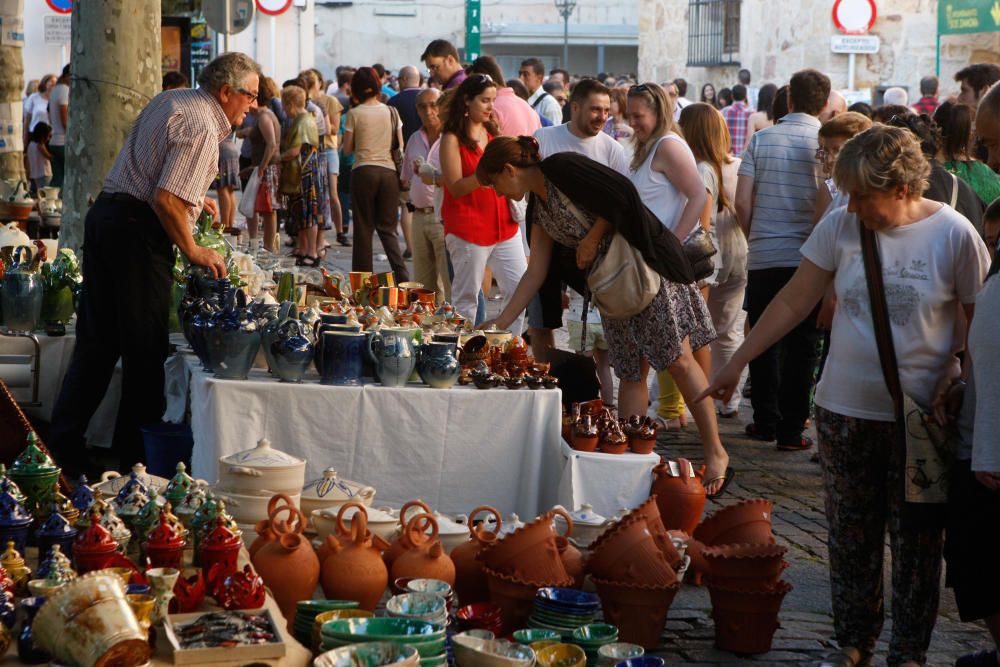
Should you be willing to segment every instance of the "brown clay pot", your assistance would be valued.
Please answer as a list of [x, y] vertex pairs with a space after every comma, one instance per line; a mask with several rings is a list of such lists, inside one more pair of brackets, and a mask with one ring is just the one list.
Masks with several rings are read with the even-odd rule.
[[654, 479], [649, 493], [656, 496], [662, 524], [668, 529], [677, 529], [691, 533], [698, 524], [705, 506], [706, 496], [700, 472], [692, 478], [688, 471], [693, 470], [691, 463], [685, 459], [679, 459], [678, 463], [683, 473], [679, 476], [673, 476], [667, 463], [663, 461], [653, 469]]
[[656, 438], [643, 438], [632, 436], [630, 436], [628, 443], [630, 449], [633, 453], [647, 455], [653, 452], [656, 444]]
[[396, 538], [391, 541], [388, 548], [384, 550], [383, 559], [388, 569], [391, 568], [393, 561], [404, 552], [414, 547], [410, 542], [405, 530], [406, 524], [408, 520], [407, 515], [409, 509], [416, 508], [421, 508], [425, 514], [433, 514], [432, 510], [427, 504], [420, 500], [411, 500], [403, 505], [400, 511], [400, 531]]
[[764, 591], [773, 590], [787, 565], [782, 559], [787, 552], [787, 548], [779, 545], [738, 545], [734, 544], [715, 547], [704, 547], [702, 555], [708, 564], [711, 575], [708, 580], [709, 585], [745, 590]]
[[570, 443], [572, 449], [583, 452], [592, 452], [596, 451], [599, 439], [599, 435], [581, 435], [576, 433], [572, 433]]
[[771, 521], [773, 504], [770, 500], [758, 499], [756, 500], [745, 500], [723, 508], [706, 518], [693, 532], [693, 536], [707, 546], [717, 546], [723, 544], [774, 544]]
[[584, 559], [582, 554], [579, 549], [570, 542], [568, 538], [561, 536], [556, 538], [557, 549], [564, 567], [568, 575], [573, 578], [573, 588], [582, 589], [584, 584], [585, 574]]
[[493, 507], [484, 506], [475, 508], [469, 516], [470, 539], [454, 548], [450, 554], [456, 570], [455, 589], [462, 606], [489, 600], [489, 590], [486, 576], [483, 570], [483, 563], [476, 558], [483, 547], [496, 541], [498, 533], [485, 530], [485, 522], [478, 526], [474, 524], [475, 517], [483, 511], [492, 514], [496, 521], [496, 531], [499, 531], [502, 524], [500, 513]]
[[784, 597], [793, 587], [787, 582], [782, 581], [772, 590], [767, 592], [749, 591], [710, 585], [709, 590], [712, 602], [712, 614], [715, 624], [715, 646], [720, 649], [743, 655], [764, 653], [770, 650], [774, 633], [779, 626], [778, 615]]
[[[278, 536], [277, 540], [268, 543], [259, 549], [251, 560], [254, 568], [271, 591], [282, 613], [287, 620], [290, 632], [298, 601], [311, 598], [319, 580], [320, 563], [309, 541], [301, 535], [306, 522], [300, 511], [292, 505], [282, 505], [270, 513], [271, 530]], [[290, 518], [288, 522], [279, 521], [278, 516], [285, 512], [290, 513]]]
[[644, 516], [640, 514], [631, 514], [618, 522], [590, 545], [590, 555], [586, 564], [587, 571], [595, 577], [616, 582], [654, 586], [666, 586], [677, 582], [676, 572], [669, 565], [650, 533]]
[[611, 442], [602, 440], [599, 445], [599, 449], [601, 453], [618, 455], [623, 454], [627, 451], [629, 446], [627, 440], [620, 443]]
[[[405, 529], [409, 539], [415, 548], [406, 551], [393, 561], [390, 573], [393, 581], [403, 577], [436, 579], [454, 586], [456, 573], [455, 566], [438, 539], [439, 529], [436, 519], [430, 514], [420, 514], [410, 520]], [[430, 536], [426, 535], [425, 531], [428, 526], [433, 530]]]
[[681, 555], [671, 541], [670, 535], [663, 524], [660, 515], [655, 495], [650, 497], [633, 510], [628, 516], [639, 514], [644, 517], [648, 528], [654, 540], [668, 562], [675, 571], [679, 568], [683, 561]]
[[569, 577], [559, 581], [541, 582], [524, 581], [518, 578], [498, 573], [488, 568], [484, 568], [490, 593], [490, 600], [500, 608], [503, 625], [503, 634], [507, 635], [517, 629], [526, 627], [528, 618], [531, 614], [536, 593], [539, 588], [551, 586], [568, 587], [573, 583]]
[[325, 596], [330, 599], [344, 599], [357, 601], [360, 607], [369, 611], [374, 611], [388, 583], [388, 571], [377, 548], [373, 547], [371, 539], [367, 538], [367, 516], [359, 513], [352, 521], [350, 540], [339, 541], [330, 535], [327, 542], [331, 551], [323, 563], [321, 583]]
[[703, 543], [694, 538], [689, 538], [686, 554], [691, 557], [691, 564], [686, 579], [690, 583], [696, 586], [700, 586], [704, 576], [710, 574], [710, 564], [704, 557], [703, 552], [706, 547]]
[[567, 573], [560, 557], [556, 541], [557, 534], [553, 518], [557, 514], [561, 515], [568, 523], [567, 537], [572, 531], [572, 520], [565, 511], [556, 508], [481, 550], [478, 557], [489, 569], [521, 580], [542, 582], [568, 579]]
[[609, 581], [594, 577], [593, 581], [601, 600], [605, 622], [619, 627], [619, 641], [638, 644], [648, 649], [654, 649], [659, 645], [669, 609], [680, 586], [679, 581], [667, 586], [636, 586]]
[[[254, 528], [258, 536], [250, 546], [248, 552], [251, 558], [255, 555], [258, 550], [266, 544], [277, 539], [277, 535], [271, 530], [270, 519], [258, 521]], [[274, 495], [268, 502], [267, 509], [269, 517], [279, 506], [289, 505], [295, 506], [289, 495], [279, 493]]]

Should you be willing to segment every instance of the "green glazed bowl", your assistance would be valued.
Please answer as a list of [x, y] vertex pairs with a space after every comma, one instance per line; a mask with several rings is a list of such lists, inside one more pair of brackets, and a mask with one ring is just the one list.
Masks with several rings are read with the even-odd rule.
[[[418, 643], [408, 639], [400, 638], [398, 642], [391, 642], [400, 645], [404, 645], [412, 647], [416, 650], [421, 658], [424, 658], [437, 656], [445, 651], [445, 638], [429, 642]], [[355, 639], [335, 639], [328, 637], [323, 637], [321, 647], [324, 651], [353, 645], [357, 643]]]
[[560, 633], [554, 630], [543, 629], [539, 628], [527, 628], [514, 631], [513, 636], [514, 640], [519, 643], [525, 645], [530, 645], [532, 642], [551, 639], [559, 641], [561, 637]]
[[416, 664], [417, 650], [411, 646], [387, 642], [371, 642], [346, 646], [328, 651], [318, 656], [313, 663], [314, 667], [376, 667], [400, 663], [409, 664]]
[[336, 609], [359, 608], [359, 602], [348, 600], [304, 600], [297, 603], [297, 611], [304, 616], [314, 616], [319, 613]]
[[447, 667], [447, 654], [443, 653], [438, 655], [420, 658], [419, 663], [422, 667]]
[[575, 629], [572, 633], [572, 638], [574, 642], [584, 647], [601, 645], [616, 642], [618, 638], [619, 632], [618, 628], [613, 625], [601, 623], [595, 623], [582, 626]]
[[327, 622], [322, 626], [321, 631], [324, 636], [336, 639], [347, 639], [375, 641], [395, 641], [403, 638], [416, 641], [429, 641], [445, 638], [445, 629], [442, 625], [416, 619], [385, 617], [381, 618], [364, 618], [340, 619]]

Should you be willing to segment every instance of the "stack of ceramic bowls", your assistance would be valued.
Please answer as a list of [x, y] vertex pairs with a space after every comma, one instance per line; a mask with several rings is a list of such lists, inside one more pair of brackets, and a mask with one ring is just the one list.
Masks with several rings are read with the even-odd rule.
[[600, 604], [600, 599], [595, 594], [568, 588], [541, 588], [536, 594], [533, 610], [528, 622], [528, 627], [553, 630], [567, 636], [571, 635], [575, 629], [592, 623], [596, 612]]
[[322, 612], [316, 615], [313, 626], [311, 638], [309, 645], [315, 653], [321, 652], [322, 640], [321, 629], [323, 624], [329, 621], [350, 618], [370, 618], [374, 617], [374, 613], [365, 609], [355, 608], [349, 608], [345, 609], [336, 609]]
[[445, 599], [432, 593], [408, 593], [391, 597], [386, 604], [386, 611], [390, 617], [407, 618], [428, 621], [444, 626], [449, 625], [448, 613]]
[[435, 595], [444, 599], [448, 610], [450, 611], [453, 605], [455, 595], [452, 586], [446, 582], [441, 580], [424, 578], [410, 579], [405, 585], [405, 592], [410, 593], [426, 593]]
[[339, 609], [353, 609], [358, 607], [358, 602], [346, 600], [304, 600], [297, 603], [296, 612], [293, 624], [293, 633], [298, 641], [305, 646], [312, 646], [313, 627], [316, 616], [322, 612]]
[[362, 642], [385, 641], [411, 646], [418, 650], [420, 667], [443, 667], [447, 664], [445, 628], [440, 625], [426, 621], [406, 618], [358, 618], [333, 620], [325, 623], [321, 626], [322, 650], [326, 651]]
[[618, 628], [612, 625], [601, 623], [596, 623], [579, 627], [572, 632], [571, 642], [583, 648], [587, 657], [588, 664], [595, 664], [598, 658], [598, 652], [601, 647], [617, 642], [619, 633]]
[[487, 631], [498, 637], [502, 632], [502, 621], [500, 607], [490, 602], [481, 602], [464, 606], [458, 609], [455, 614], [456, 628], [460, 631]]
[[313, 667], [338, 667], [359, 665], [368, 666], [394, 665], [392, 667], [416, 667], [420, 664], [419, 655], [415, 647], [388, 642], [369, 642], [356, 644], [335, 649], [321, 654], [313, 662]]
[[537, 628], [527, 628], [514, 631], [512, 636], [515, 641], [521, 644], [529, 646], [537, 652], [540, 649], [553, 644], [561, 643], [562, 639], [562, 635], [559, 631]]

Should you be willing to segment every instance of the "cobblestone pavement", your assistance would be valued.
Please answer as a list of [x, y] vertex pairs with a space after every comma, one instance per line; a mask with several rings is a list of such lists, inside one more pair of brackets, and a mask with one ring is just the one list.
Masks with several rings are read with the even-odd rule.
[[[774, 502], [773, 525], [777, 541], [789, 547], [787, 559], [790, 564], [783, 577], [795, 587], [785, 598], [771, 652], [746, 658], [714, 649], [714, 632], [708, 591], [703, 587], [683, 586], [670, 609], [661, 647], [651, 653], [664, 657], [669, 664], [690, 665], [811, 665], [837, 648], [834, 639], [827, 565], [826, 530], [819, 464], [811, 461], [812, 452], [778, 452], [772, 444], [756, 442], [743, 437], [743, 425], [750, 421], [749, 400], [745, 400], [739, 418], [719, 419], [720, 430], [738, 475], [719, 504], [709, 502], [706, 512], [743, 499], [766, 498]], [[940, 614], [930, 648], [928, 667], [952, 666], [957, 656], [989, 646], [989, 635], [983, 625], [961, 623], [950, 589], [943, 589]], [[657, 450], [663, 457], [701, 459], [701, 450], [693, 422], [681, 435], [661, 437]], [[346, 273], [350, 267], [350, 248], [333, 247], [329, 251], [326, 264]], [[878, 643], [875, 665], [884, 666], [891, 623], [887, 610], [886, 626]], [[565, 330], [556, 333], [557, 346], [566, 347]], [[375, 270], [389, 270], [388, 263], [376, 257]], [[499, 301], [489, 301], [491, 317], [498, 313]], [[887, 575], [884, 588], [891, 595], [891, 586]], [[380, 252], [376, 236], [376, 253]]]

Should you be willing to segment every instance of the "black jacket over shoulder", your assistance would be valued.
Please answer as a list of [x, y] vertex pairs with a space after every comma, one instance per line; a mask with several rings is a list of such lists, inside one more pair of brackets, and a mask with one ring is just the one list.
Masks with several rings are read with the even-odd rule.
[[[546, 178], [575, 204], [604, 219], [634, 247], [639, 250], [649, 266], [664, 278], [672, 282], [684, 284], [694, 283], [693, 272], [678, 238], [662, 225], [656, 216], [645, 206], [631, 181], [620, 173], [583, 155], [567, 152], [555, 154], [541, 161], [539, 167]], [[532, 222], [535, 197], [530, 195], [526, 220]]]

